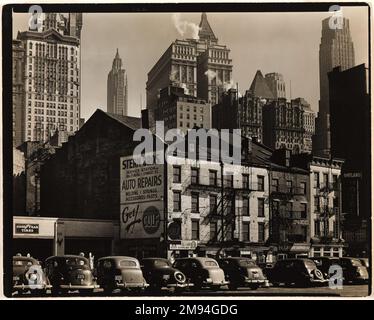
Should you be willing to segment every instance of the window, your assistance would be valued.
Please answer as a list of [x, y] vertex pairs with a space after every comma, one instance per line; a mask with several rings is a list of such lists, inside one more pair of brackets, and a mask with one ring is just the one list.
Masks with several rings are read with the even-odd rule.
[[314, 232], [316, 236], [320, 236], [320, 222], [319, 220], [315, 220], [314, 225], [315, 232]]
[[217, 184], [217, 171], [213, 170], [209, 170], [209, 184], [212, 186], [216, 186]]
[[289, 217], [292, 217], [293, 213], [293, 202], [290, 201], [286, 203], [286, 207], [287, 213]]
[[319, 178], [319, 174], [320, 173], [316, 172], [314, 174], [314, 188], [319, 188], [320, 184]]
[[277, 179], [272, 178], [274, 179], [272, 179], [271, 190], [273, 192], [278, 192], [279, 188], [279, 180]]
[[247, 197], [243, 197], [243, 201], [242, 214], [243, 216], [247, 216], [251, 215], [249, 213], [249, 198]]
[[323, 173], [323, 187], [328, 187], [328, 173]]
[[173, 191], [173, 210], [176, 211], [181, 211], [181, 192], [179, 191]]
[[244, 174], [242, 175], [243, 183], [243, 189], [249, 189], [249, 176], [248, 174]]
[[309, 226], [303, 225], [302, 224], [301, 229], [302, 241], [305, 242], [307, 241], [308, 227]]
[[263, 217], [265, 216], [264, 209], [264, 198], [258, 198], [258, 217]]
[[288, 180], [286, 181], [287, 193], [290, 193], [291, 195], [292, 191], [292, 180]]
[[314, 212], [320, 212], [320, 201], [319, 196], [314, 196]]
[[306, 191], [307, 193], [306, 189], [307, 187], [306, 182], [301, 182], [300, 185], [300, 192], [302, 195], [306, 195]]
[[199, 169], [197, 168], [191, 168], [191, 184], [199, 184]]
[[278, 214], [279, 214], [279, 201], [272, 201], [272, 212]]
[[210, 222], [210, 239], [216, 241], [217, 239], [217, 222]]
[[257, 175], [259, 176], [257, 176], [258, 184], [258, 191], [264, 191], [264, 176]]
[[333, 188], [336, 192], [338, 189], [338, 176], [334, 174], [332, 177], [333, 179]]
[[199, 226], [199, 220], [192, 220], [191, 223], [191, 239], [194, 240], [199, 240], [200, 233]]
[[242, 241], [250, 241], [250, 223], [248, 222], [243, 222], [242, 225]]
[[173, 169], [173, 183], [181, 183], [181, 167], [179, 166], [174, 166]]
[[225, 178], [224, 177], [225, 184], [224, 182], [225, 187], [229, 187], [232, 188], [233, 186], [233, 176], [232, 174], [229, 174], [224, 176]]
[[338, 239], [339, 237], [338, 222], [335, 220], [333, 223], [333, 235], [335, 239]]
[[264, 242], [265, 240], [265, 224], [263, 223], [258, 223], [258, 241], [260, 242]]
[[306, 219], [307, 217], [307, 204], [305, 203], [301, 203], [301, 211], [300, 216], [302, 219]]
[[212, 214], [216, 214], [217, 212], [217, 197], [218, 196], [210, 194], [212, 195], [209, 196], [210, 213]]
[[227, 241], [231, 241], [233, 237], [233, 229], [231, 224], [227, 224], [229, 225], [226, 225], [225, 230], [225, 238]]
[[200, 212], [199, 211], [199, 194], [197, 193], [191, 193], [191, 212], [196, 213]]

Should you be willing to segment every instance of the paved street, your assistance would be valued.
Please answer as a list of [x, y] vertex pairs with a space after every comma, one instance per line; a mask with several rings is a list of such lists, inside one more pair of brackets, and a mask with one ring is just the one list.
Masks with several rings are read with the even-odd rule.
[[[163, 291], [160, 293], [151, 294], [158, 297], [169, 296], [185, 296], [189, 297], [204, 296], [221, 296], [254, 297], [277, 296], [299, 296], [346, 297], [366, 297], [369, 293], [369, 289], [368, 285], [345, 285], [342, 290], [334, 289], [336, 290], [330, 289], [328, 286], [324, 287], [296, 288], [298, 287], [278, 287], [260, 288], [256, 290], [251, 290], [247, 288], [240, 288], [234, 291], [231, 291], [227, 289], [223, 289], [218, 291], [213, 291], [208, 289], [204, 289], [197, 292], [187, 291], [177, 295], [170, 291]], [[136, 297], [149, 296], [150, 294], [146, 292], [142, 293], [131, 293], [127, 294], [118, 292], [114, 292], [111, 296], [115, 297], [128, 296]], [[98, 289], [90, 296], [95, 297], [103, 297], [104, 295], [102, 289]], [[81, 295], [77, 292], [71, 292], [63, 297], [77, 297]], [[52, 297], [49, 293], [46, 297]], [[29, 293], [23, 296], [30, 296]], [[17, 297], [18, 295], [13, 296]]]

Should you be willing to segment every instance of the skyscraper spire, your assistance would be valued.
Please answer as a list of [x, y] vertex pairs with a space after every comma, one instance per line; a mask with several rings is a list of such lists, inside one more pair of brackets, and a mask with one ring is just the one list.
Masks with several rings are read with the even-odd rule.
[[113, 61], [112, 67], [113, 69], [120, 70], [122, 66], [122, 61], [119, 55], [119, 53], [118, 48], [117, 48], [115, 57]]
[[209, 23], [207, 17], [207, 15], [204, 11], [201, 16], [201, 20], [199, 26], [199, 36], [200, 40], [207, 40], [215, 42], [217, 42], [218, 39], [216, 38], [212, 29]]

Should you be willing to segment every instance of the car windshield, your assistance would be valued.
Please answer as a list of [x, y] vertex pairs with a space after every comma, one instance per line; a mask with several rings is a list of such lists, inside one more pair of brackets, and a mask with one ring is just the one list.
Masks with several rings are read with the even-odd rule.
[[82, 266], [86, 264], [86, 261], [84, 259], [78, 258], [69, 258], [65, 260], [66, 264], [66, 265], [73, 266]]
[[207, 267], [218, 267], [218, 264], [213, 260], [207, 260], [205, 261], [204, 262], [204, 266]]
[[245, 267], [254, 267], [257, 265], [254, 262], [254, 261], [247, 259], [242, 259], [244, 260], [239, 260], [238, 264], [240, 265], [238, 266]]
[[16, 266], [30, 266], [34, 264], [32, 260], [13, 260], [13, 265]]
[[136, 267], [137, 265], [137, 263], [135, 261], [131, 260], [121, 260], [120, 262], [120, 266], [123, 267]]
[[356, 266], [357, 267], [362, 266], [362, 262], [361, 264], [360, 260], [356, 259], [351, 259], [352, 266]]
[[307, 269], [312, 270], [316, 268], [316, 265], [313, 261], [309, 260], [305, 260], [305, 265]]
[[158, 267], [166, 267], [170, 266], [170, 263], [166, 260], [155, 260], [154, 263], [155, 266]]

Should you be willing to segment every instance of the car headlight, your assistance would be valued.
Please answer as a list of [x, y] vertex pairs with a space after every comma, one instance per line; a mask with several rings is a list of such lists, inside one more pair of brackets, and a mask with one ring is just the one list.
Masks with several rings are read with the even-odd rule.
[[210, 278], [207, 278], [206, 281], [207, 283], [211, 283], [214, 281]]
[[32, 281], [37, 281], [38, 277], [37, 274], [33, 273], [29, 275], [29, 279]]

